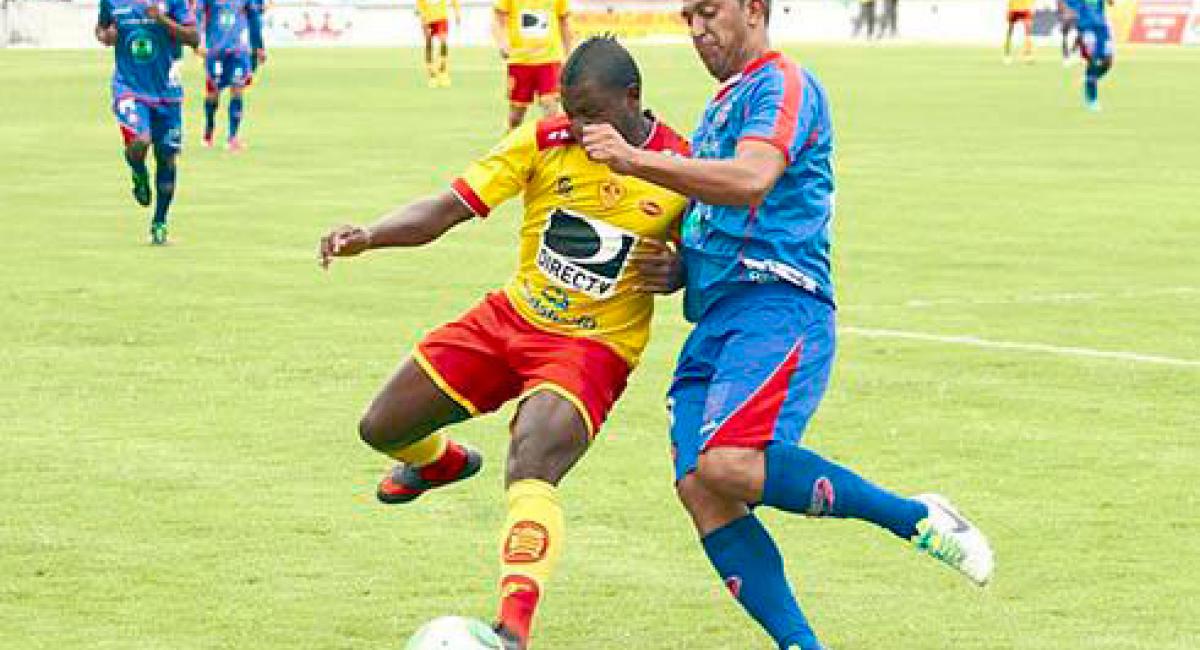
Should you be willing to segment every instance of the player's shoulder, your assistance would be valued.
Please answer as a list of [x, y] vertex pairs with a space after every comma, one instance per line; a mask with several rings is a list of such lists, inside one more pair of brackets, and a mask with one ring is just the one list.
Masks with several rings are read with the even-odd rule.
[[537, 150], [542, 151], [573, 145], [575, 141], [571, 131], [569, 118], [563, 114], [540, 119], [533, 128], [533, 133]]
[[682, 156], [690, 156], [690, 145], [687, 139], [682, 136], [670, 126], [647, 112], [648, 117], [653, 120], [653, 129], [644, 147], [648, 150], [674, 154]]

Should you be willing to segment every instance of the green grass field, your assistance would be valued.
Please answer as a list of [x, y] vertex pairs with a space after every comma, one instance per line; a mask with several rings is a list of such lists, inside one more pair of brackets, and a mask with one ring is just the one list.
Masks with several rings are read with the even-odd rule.
[[[364, 404], [422, 332], [459, 313], [510, 273], [519, 211], [515, 205], [424, 250], [379, 253], [320, 272], [314, 260], [315, 240], [329, 224], [369, 220], [398, 202], [435, 190], [497, 138], [502, 118], [501, 79], [489, 52], [461, 52], [452, 90], [426, 90], [414, 51], [279, 50], [248, 100], [245, 156], [199, 148], [199, 63], [187, 63], [188, 128], [170, 248], [145, 245], [146, 218], [131, 202], [108, 97], [109, 53], [0, 51], [0, 212], [5, 226], [0, 324], [0, 649], [394, 649], [423, 620], [446, 613], [491, 617], [507, 412], [461, 426], [455, 434], [483, 448], [491, 461], [480, 478], [398, 510], [373, 504], [373, 486], [385, 463], [358, 442], [355, 427]], [[1063, 70], [1048, 49], [1035, 66], [1001, 66], [997, 52], [985, 49], [808, 47], [791, 50], [822, 77], [832, 96], [839, 137], [837, 273], [845, 332], [833, 385], [806, 441], [895, 489], [950, 494], [987, 529], [998, 551], [998, 579], [984, 592], [866, 525], [767, 515], [812, 620], [834, 649], [1194, 649], [1200, 647], [1200, 364], [1200, 49], [1126, 50], [1103, 88], [1104, 113], [1082, 111], [1075, 70]], [[564, 485], [570, 543], [540, 620], [539, 649], [750, 649], [770, 646], [715, 579], [672, 492], [662, 398], [685, 327], [674, 300], [664, 300], [645, 361], [592, 453]], [[689, 49], [642, 49], [649, 105], [689, 131], [713, 87]], [[1044, 349], [869, 336], [877, 329], [1057, 347]], [[1162, 357], [1192, 364], [1087, 355], [1086, 349]]]

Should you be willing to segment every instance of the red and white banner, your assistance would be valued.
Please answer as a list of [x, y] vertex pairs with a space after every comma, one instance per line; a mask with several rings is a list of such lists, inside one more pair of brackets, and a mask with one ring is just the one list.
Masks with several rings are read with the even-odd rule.
[[1140, 0], [1130, 34], [1129, 40], [1134, 43], [1179, 44], [1183, 42], [1185, 33], [1190, 26], [1189, 22], [1194, 18], [1193, 11], [1194, 0]]

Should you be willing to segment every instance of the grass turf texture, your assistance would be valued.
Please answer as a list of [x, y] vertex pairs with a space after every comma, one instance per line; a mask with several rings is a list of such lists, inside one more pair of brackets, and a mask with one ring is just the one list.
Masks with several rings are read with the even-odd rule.
[[[511, 272], [518, 212], [513, 205], [425, 250], [376, 253], [320, 273], [313, 258], [316, 239], [331, 223], [367, 221], [398, 202], [436, 190], [497, 137], [502, 119], [501, 78], [490, 52], [455, 52], [455, 87], [427, 91], [415, 51], [279, 50], [247, 100], [245, 156], [199, 148], [201, 71], [189, 58], [186, 148], [172, 223], [176, 245], [160, 250], [143, 244], [148, 216], [131, 202], [108, 97], [109, 52], [0, 51], [0, 180], [5, 268], [0, 311], [0, 457], [0, 648], [392, 648], [430, 617], [450, 613], [492, 616], [506, 418], [497, 415], [460, 426], [453, 435], [482, 447], [490, 461], [481, 477], [403, 509], [374, 505], [372, 487], [386, 463], [357, 442], [355, 424], [363, 406], [421, 332], [465, 310]], [[765, 514], [813, 622], [834, 648], [1188, 649], [1200, 646], [1196, 468], [1200, 461], [1200, 369], [846, 336], [828, 397], [806, 441], [899, 491], [944, 491], [980, 521], [998, 547], [999, 577], [985, 593], [866, 525]], [[1103, 87], [1103, 114], [1082, 111], [1076, 70], [1063, 71], [1047, 50], [1037, 65], [1004, 67], [993, 49], [809, 47], [791, 50], [822, 77], [832, 96], [839, 139], [839, 212], [835, 239], [843, 324], [1200, 358], [1200, 227], [1198, 50], [1126, 51]], [[767, 648], [769, 643], [722, 590], [672, 495], [662, 397], [686, 325], [666, 300], [646, 359], [595, 448], [563, 487], [571, 539], [540, 619], [540, 648]], [[688, 49], [642, 49], [648, 104], [688, 131], [713, 87]]]

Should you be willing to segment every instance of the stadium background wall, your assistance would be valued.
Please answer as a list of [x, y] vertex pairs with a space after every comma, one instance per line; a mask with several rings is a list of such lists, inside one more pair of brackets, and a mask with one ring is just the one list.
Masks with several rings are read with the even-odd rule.
[[[271, 46], [415, 46], [421, 41], [412, 1], [388, 2], [381, 0], [276, 0], [269, 4], [265, 34]], [[96, 11], [96, 0], [0, 0], [0, 46], [71, 48], [96, 47], [92, 34]], [[901, 0], [900, 32], [904, 40], [938, 43], [995, 44], [1002, 36], [1005, 0]], [[627, 39], [675, 42], [685, 40], [687, 33], [677, 17], [675, 0], [573, 0], [575, 29], [581, 34], [613, 32]], [[1200, 0], [1119, 0], [1112, 16], [1119, 40], [1147, 43], [1200, 45]], [[858, 13], [858, 3], [851, 0], [778, 0], [772, 31], [777, 42], [802, 41], [833, 42], [850, 40], [852, 17]], [[489, 45], [490, 3], [485, 0], [464, 0], [463, 24], [452, 32], [452, 39], [460, 45]], [[1049, 40], [1058, 38], [1053, 19], [1054, 0], [1038, 0], [1036, 7], [1048, 19], [1039, 21], [1038, 37]]]

